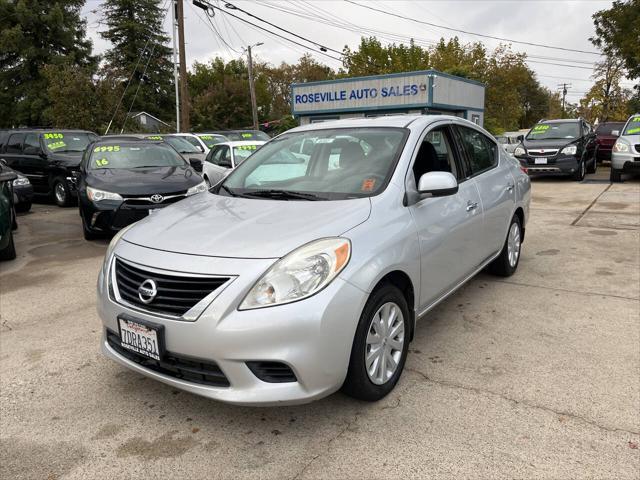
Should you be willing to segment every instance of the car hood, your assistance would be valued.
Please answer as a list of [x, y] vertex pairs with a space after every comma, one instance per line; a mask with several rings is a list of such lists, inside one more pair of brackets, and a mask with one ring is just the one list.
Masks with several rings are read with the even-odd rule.
[[525, 139], [522, 143], [526, 149], [558, 149], [575, 142], [579, 139], [560, 139], [538, 140], [527, 140]]
[[46, 156], [50, 162], [67, 166], [72, 167], [78, 167], [82, 159], [83, 152], [68, 152], [66, 153], [50, 153]]
[[632, 145], [635, 145], [640, 144], [640, 134], [636, 135], [625, 135], [620, 137], [618, 137], [623, 139]]
[[319, 238], [338, 236], [367, 220], [371, 210], [371, 201], [367, 198], [333, 201], [275, 200], [228, 197], [206, 192], [186, 199], [161, 210], [142, 220], [123, 235], [125, 241], [145, 247], [172, 252], [206, 256], [245, 258], [279, 258], [302, 245]]
[[128, 169], [96, 169], [89, 172], [86, 181], [88, 186], [124, 195], [166, 194], [183, 191], [202, 182], [202, 178], [190, 167], [181, 166], [179, 167], [155, 167]]

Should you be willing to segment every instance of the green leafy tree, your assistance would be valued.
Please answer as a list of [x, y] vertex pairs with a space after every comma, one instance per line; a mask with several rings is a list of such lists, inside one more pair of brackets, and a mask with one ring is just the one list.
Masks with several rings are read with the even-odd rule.
[[[124, 88], [130, 77], [131, 81], [120, 107], [123, 111], [117, 119], [121, 121], [127, 111], [145, 111], [166, 121], [172, 119], [175, 105], [173, 97], [173, 64], [170, 57], [171, 51], [167, 45], [169, 38], [164, 34], [163, 23], [167, 11], [162, 9], [158, 0], [106, 0], [102, 5], [105, 20], [106, 30], [100, 34], [105, 39], [111, 42], [111, 48], [104, 54], [106, 76], [117, 78]], [[113, 104], [112, 111], [117, 106]], [[122, 126], [116, 123], [118, 129]]]
[[593, 17], [596, 35], [590, 39], [593, 44], [602, 49], [607, 56], [618, 58], [623, 61], [629, 78], [635, 79], [640, 78], [640, 0], [631, 0], [625, 1], [615, 0], [611, 8], [596, 12]]
[[91, 55], [91, 42], [86, 39], [85, 23], [80, 16], [80, 10], [85, 0], [0, 0], [0, 109], [2, 113], [0, 120], [0, 127], [45, 125], [44, 111], [50, 103], [47, 91], [48, 83], [44, 70], [46, 65], [60, 65], [65, 64], [91, 71], [96, 67], [97, 59]]
[[613, 57], [607, 57], [605, 60], [596, 64], [594, 78], [596, 82], [587, 93], [580, 101], [580, 115], [592, 122], [598, 121], [603, 122], [616, 120], [621, 121], [626, 120], [628, 113], [628, 105], [631, 95], [631, 91], [622, 87], [621, 82], [624, 76], [623, 61]]

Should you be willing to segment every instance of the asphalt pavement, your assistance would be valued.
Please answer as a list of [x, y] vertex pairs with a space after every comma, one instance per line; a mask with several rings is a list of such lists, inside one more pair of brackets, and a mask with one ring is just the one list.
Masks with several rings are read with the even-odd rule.
[[505, 280], [482, 273], [420, 321], [403, 376], [395, 390], [379, 403], [358, 402], [338, 393], [312, 404], [293, 407], [253, 408], [230, 406], [179, 391], [134, 373], [102, 357], [99, 351], [101, 325], [96, 313], [95, 284], [107, 241], [84, 241], [77, 209], [37, 203], [29, 214], [19, 216], [16, 237], [17, 260], [0, 264], [0, 479], [116, 479], [120, 478], [175, 479], [458, 478], [639, 479], [640, 470], [640, 180], [611, 185], [605, 168], [581, 183], [563, 179], [534, 179], [532, 208], [518, 273]]

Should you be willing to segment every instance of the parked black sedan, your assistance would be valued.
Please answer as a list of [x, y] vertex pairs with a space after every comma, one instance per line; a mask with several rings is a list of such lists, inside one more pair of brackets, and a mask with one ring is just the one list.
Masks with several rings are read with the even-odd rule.
[[161, 141], [149, 140], [131, 140], [103, 139], [90, 145], [83, 155], [78, 180], [78, 194], [80, 215], [82, 220], [85, 239], [92, 239], [112, 233], [151, 214], [156, 210], [186, 197], [206, 190], [206, 185], [202, 178], [186, 160], [168, 144]]

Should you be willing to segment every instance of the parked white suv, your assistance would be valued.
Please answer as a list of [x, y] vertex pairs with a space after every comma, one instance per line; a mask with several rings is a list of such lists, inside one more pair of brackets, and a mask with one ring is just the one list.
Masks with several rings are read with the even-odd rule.
[[622, 181], [622, 173], [631, 173], [640, 174], [640, 114], [636, 113], [628, 119], [621, 133], [616, 131], [612, 131], [612, 135], [620, 134], [612, 149], [610, 178], [611, 182], [618, 182]]

